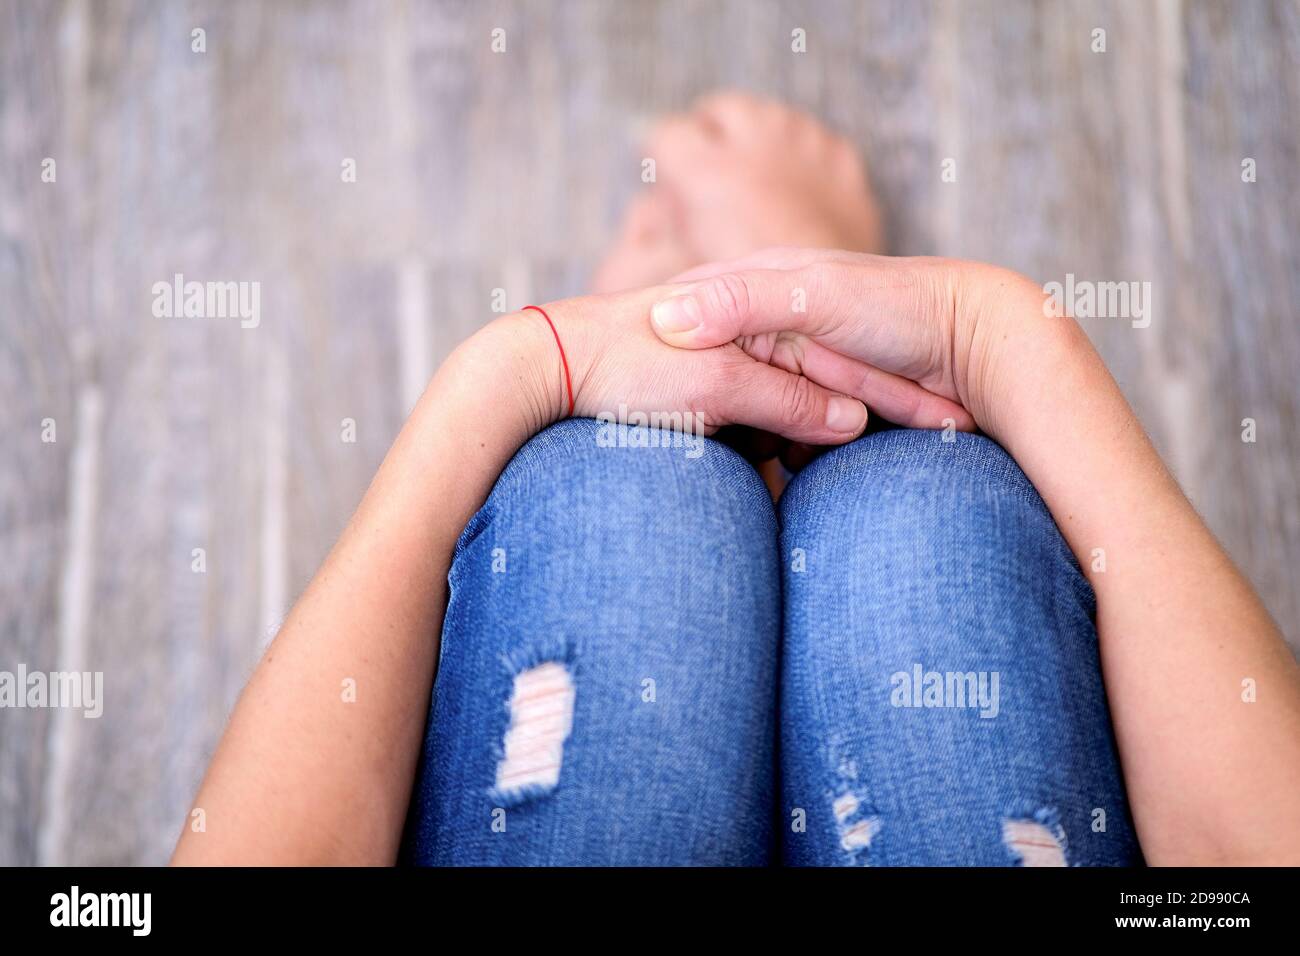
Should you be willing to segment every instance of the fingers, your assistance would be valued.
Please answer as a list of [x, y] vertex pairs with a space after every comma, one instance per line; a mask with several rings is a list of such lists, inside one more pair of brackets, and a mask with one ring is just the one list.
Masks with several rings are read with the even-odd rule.
[[658, 336], [669, 345], [685, 348], [709, 348], [732, 341], [742, 336], [781, 331], [797, 331], [812, 335], [828, 332], [824, 321], [807, 308], [808, 288], [798, 284], [801, 271], [766, 269], [726, 273], [691, 284], [656, 303], [651, 310], [652, 323]]
[[[976, 423], [947, 385], [947, 377], [935, 366], [936, 344], [944, 342], [942, 319], [929, 295], [923, 266], [911, 266], [872, 257], [788, 248], [762, 251], [738, 263], [720, 264], [721, 272], [707, 276], [693, 269], [695, 280], [652, 306], [651, 320], [659, 337], [670, 345], [689, 349], [708, 348], [734, 340], [763, 359], [808, 377], [831, 390], [860, 399], [884, 418], [906, 427], [976, 430]], [[753, 337], [776, 334], [777, 347], [766, 355]], [[747, 268], [758, 261], [767, 264], [762, 268]]]
[[954, 370], [945, 364], [946, 346], [954, 337], [959, 264], [940, 259], [883, 257], [863, 254], [822, 253], [813, 261], [802, 261], [807, 251], [780, 249], [757, 254], [772, 262], [803, 263], [790, 268], [747, 268], [706, 276], [674, 289], [651, 307], [652, 325], [660, 339], [678, 348], [707, 348], [743, 337], [775, 332], [796, 332], [815, 337], [831, 349], [928, 386], [933, 382], [949, 383]]
[[859, 399], [884, 419], [904, 427], [931, 429], [941, 429], [951, 426], [961, 431], [976, 431], [976, 423], [968, 411], [955, 402], [929, 391], [912, 381], [841, 354], [813, 340], [800, 337], [796, 350], [799, 354], [798, 365], [802, 374], [827, 388]]
[[729, 423], [748, 425], [774, 433], [793, 441], [823, 445], [840, 444], [858, 437], [867, 425], [867, 409], [858, 399], [836, 394], [806, 378], [748, 358], [731, 372], [712, 403], [712, 414]]

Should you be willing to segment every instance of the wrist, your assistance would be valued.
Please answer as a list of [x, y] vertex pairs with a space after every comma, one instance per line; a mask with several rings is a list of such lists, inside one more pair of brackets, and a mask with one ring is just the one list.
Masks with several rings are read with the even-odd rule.
[[456, 383], [455, 391], [483, 413], [503, 417], [520, 444], [568, 414], [568, 403], [563, 371], [555, 339], [542, 316], [534, 311], [509, 313], [492, 321], [461, 343], [448, 359], [438, 376], [447, 375]]
[[626, 388], [629, 370], [609, 361], [612, 347], [627, 345], [633, 336], [626, 320], [635, 315], [648, 331], [649, 307], [662, 290], [650, 290], [631, 296], [582, 296], [548, 302], [541, 306], [546, 316], [531, 308], [503, 316], [482, 330], [516, 346], [518, 369], [516, 376], [530, 405], [538, 410], [539, 430], [568, 416], [594, 417], [610, 398]]
[[[515, 407], [530, 437], [569, 415], [569, 388], [556, 336], [563, 342], [563, 331], [556, 320], [557, 335], [540, 311], [522, 310], [501, 316], [479, 330], [465, 343], [474, 353], [477, 367], [494, 369], [483, 379], [492, 383], [493, 400]], [[554, 321], [556, 310], [553, 306], [542, 306]]]
[[1083, 329], [1072, 317], [1060, 313], [1045, 290], [1031, 279], [1010, 270], [974, 263], [960, 272], [956, 297], [957, 334], [967, 343], [965, 368], [959, 370], [963, 401], [983, 430], [1008, 447], [1040, 431], [1044, 420], [1082, 413], [1088, 403], [1074, 391], [1079, 382], [1087, 380], [1090, 388], [1117, 389]]

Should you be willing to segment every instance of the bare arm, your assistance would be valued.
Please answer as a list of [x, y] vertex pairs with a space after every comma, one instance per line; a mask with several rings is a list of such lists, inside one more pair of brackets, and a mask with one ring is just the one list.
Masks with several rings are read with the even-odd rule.
[[[194, 805], [205, 812], [204, 830], [184, 829], [172, 861], [179, 864], [390, 863], [396, 858], [428, 709], [446, 597], [446, 581], [456, 539], [514, 452], [533, 434], [568, 412], [556, 341], [541, 316], [528, 312], [498, 319], [461, 345], [437, 373], [394, 443], [346, 530], [285, 622], [235, 708]], [[578, 414], [592, 416], [625, 402], [635, 410], [699, 413], [711, 428], [732, 423], [756, 425], [798, 440], [825, 443], [848, 441], [862, 432], [867, 413], [861, 405], [754, 359], [735, 346], [695, 353], [672, 349], [652, 335], [648, 307], [665, 289], [557, 302], [547, 308], [559, 329], [573, 374]]]
[[[738, 339], [753, 354], [879, 406], [891, 400], [888, 379], [846, 373], [836, 362], [845, 355], [920, 383], [936, 395], [961, 403], [980, 427], [1006, 447], [1038, 489], [1096, 591], [1102, 664], [1128, 792], [1144, 854], [1152, 864], [1300, 863], [1300, 669], [1259, 599], [1209, 532], [1164, 466], [1108, 371], [1073, 319], [1045, 314], [1043, 290], [1020, 275], [980, 264], [786, 249], [702, 269], [685, 276], [694, 283], [674, 291], [694, 298], [698, 326], [677, 332], [660, 325], [660, 337], [680, 347], [700, 348]], [[943, 412], [918, 406], [917, 425], [943, 427]], [[806, 291], [807, 311], [791, 312], [791, 292]], [[1105, 571], [1093, 570], [1095, 548], [1105, 551]], [[1242, 699], [1246, 679], [1255, 682], [1255, 702]]]
[[[1300, 672], [1278, 629], [1252, 589], [1204, 525], [1163, 464], [1104, 365], [1071, 319], [1041, 319], [1042, 292], [1022, 285], [996, 296], [1001, 308], [1022, 311], [1028, 322], [1048, 325], [1040, 361], [1008, 395], [998, 416], [999, 436], [1039, 490], [1098, 595], [1097, 620], [1104, 676], [1130, 801], [1146, 858], [1156, 864], [1293, 864], [1300, 862]], [[1104, 549], [1105, 565], [1094, 559], [1094, 549]], [[1253, 699], [1245, 691], [1245, 681], [1253, 682]]]
[[[455, 354], [437, 373], [390, 450], [347, 528], [284, 624], [243, 693], [194, 805], [206, 814], [202, 833], [186, 827], [173, 857], [174, 863], [389, 863], [395, 858], [427, 713], [453, 543], [510, 456], [555, 410], [539, 404], [547, 384], [535, 379], [533, 355], [542, 345], [536, 325], [519, 322], [516, 337], [489, 332]], [[496, 402], [463, 384], [476, 379], [494, 386]], [[346, 701], [347, 681], [355, 690], [355, 702]]]

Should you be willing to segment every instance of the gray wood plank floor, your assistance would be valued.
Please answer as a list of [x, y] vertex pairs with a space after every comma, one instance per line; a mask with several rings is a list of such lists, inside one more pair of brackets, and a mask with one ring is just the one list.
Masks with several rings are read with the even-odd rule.
[[[104, 670], [106, 709], [99, 721], [50, 710], [0, 710], [0, 864], [163, 862], [230, 706], [264, 643], [337, 535], [428, 373], [462, 337], [489, 319], [492, 289], [505, 287], [510, 307], [580, 291], [639, 181], [637, 136], [654, 117], [723, 84], [773, 95], [810, 109], [860, 144], [887, 212], [892, 250], [994, 260], [1043, 279], [1150, 280], [1155, 298], [1150, 328], [1111, 318], [1089, 321], [1089, 330], [1198, 509], [1253, 580], [1294, 646], [1300, 641], [1300, 322], [1300, 122], [1300, 9], [1295, 2], [780, 2], [629, 2], [301, 3], [0, 0], [0, 669]], [[262, 321], [154, 319], [151, 286], [178, 273], [201, 279], [260, 280]], [[807, 53], [791, 53], [793, 29], [807, 30]], [[206, 53], [191, 52], [192, 29], [206, 30]], [[1242, 419], [1255, 419], [1258, 441], [1241, 441]], [[506, 30], [506, 53], [489, 49], [495, 27]], [[357, 182], [340, 181], [344, 159], [356, 160]], [[356, 442], [341, 441], [342, 420], [356, 421]], [[56, 182], [40, 180], [45, 158], [56, 160]], [[205, 549], [206, 572], [192, 572], [193, 549]], [[1242, 182], [1244, 159], [1254, 160], [1256, 182]], [[1092, 50], [1096, 28], [1106, 30], [1106, 52]], [[947, 158], [955, 160], [956, 183], [940, 177]], [[41, 441], [47, 418], [58, 440]]]

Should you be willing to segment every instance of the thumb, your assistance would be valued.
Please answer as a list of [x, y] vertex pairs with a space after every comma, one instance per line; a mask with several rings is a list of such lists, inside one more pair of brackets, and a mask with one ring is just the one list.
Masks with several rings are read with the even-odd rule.
[[826, 332], [825, 321], [818, 319], [807, 310], [809, 289], [804, 270], [781, 270], [767, 269], [733, 272], [712, 276], [685, 286], [655, 304], [651, 310], [651, 320], [657, 335], [666, 343], [680, 348], [709, 348], [746, 336], [769, 332], [798, 331], [813, 335]]
[[758, 361], [746, 361], [728, 376], [726, 387], [719, 390], [712, 409], [726, 423], [748, 425], [771, 432], [794, 441], [817, 445], [838, 445], [857, 438], [865, 428], [868, 416], [865, 405], [856, 399], [834, 393], [807, 378]]

